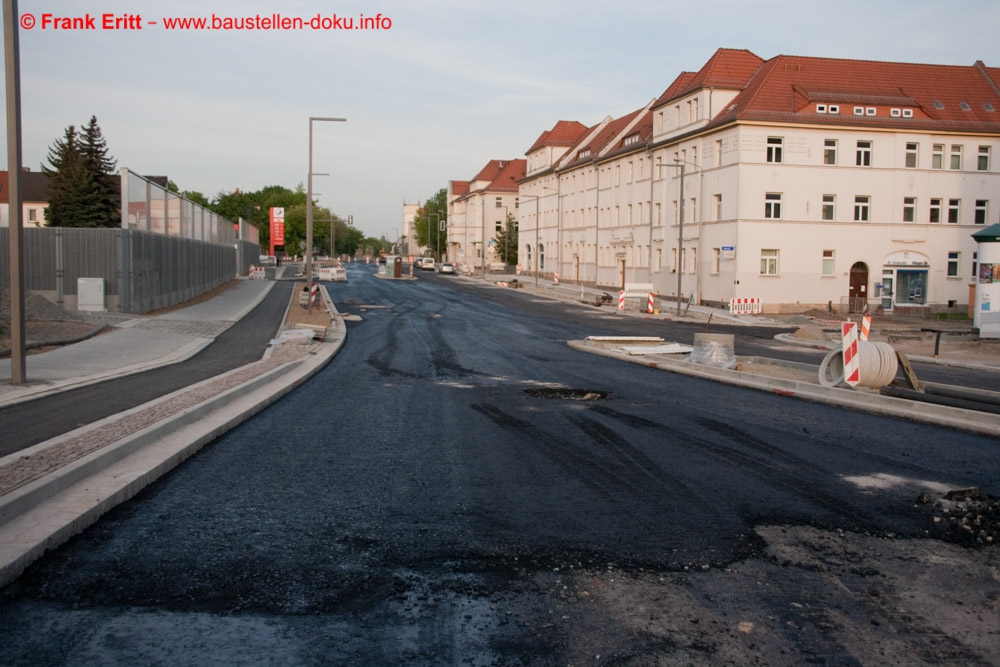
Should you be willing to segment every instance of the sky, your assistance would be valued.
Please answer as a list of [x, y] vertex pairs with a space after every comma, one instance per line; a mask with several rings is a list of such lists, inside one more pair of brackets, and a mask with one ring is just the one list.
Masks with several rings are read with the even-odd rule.
[[[787, 55], [944, 64], [1000, 66], [1000, 3], [996, 0], [894, 0], [819, 2], [812, 0], [573, 0], [506, 0], [499, 2], [436, 0], [317, 1], [313, 0], [18, 0], [23, 166], [39, 171], [53, 142], [71, 125], [81, 126], [96, 115], [116, 163], [142, 175], [166, 175], [180, 187], [207, 195], [279, 185], [293, 188], [308, 181], [310, 117], [346, 118], [346, 122], [313, 122], [313, 173], [315, 199], [371, 236], [395, 238], [402, 230], [402, 204], [423, 202], [454, 180], [470, 180], [490, 159], [521, 159], [540, 134], [562, 119], [589, 125], [639, 109], [661, 94], [681, 71], [698, 71], [718, 48], [747, 49], [764, 59]], [[227, 30], [166, 29], [166, 18], [267, 18], [275, 14], [290, 18], [339, 20], [377, 17], [379, 29]], [[93, 18], [94, 29], [53, 29], [52, 18]], [[104, 15], [122, 19], [119, 30], [101, 28]], [[1, 119], [4, 170], [7, 166], [6, 116]]]

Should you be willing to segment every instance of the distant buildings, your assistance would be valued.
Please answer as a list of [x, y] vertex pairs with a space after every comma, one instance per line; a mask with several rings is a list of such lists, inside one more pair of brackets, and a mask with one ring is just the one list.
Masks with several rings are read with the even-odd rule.
[[[44, 212], [48, 205], [48, 193], [49, 176], [43, 173], [24, 170], [21, 175], [22, 205], [21, 223], [23, 227], [40, 227], [46, 224]], [[9, 227], [10, 214], [9, 205], [9, 171], [0, 171], [0, 227]]]
[[[465, 268], [487, 267], [500, 261], [490, 242], [502, 228], [509, 214], [518, 220], [518, 196], [519, 182], [525, 175], [526, 160], [521, 159], [509, 160], [492, 160], [470, 181], [450, 181], [447, 195], [448, 207], [447, 258]], [[486, 247], [483, 255], [484, 237]]]
[[[976, 246], [971, 234], [1000, 220], [1000, 67], [930, 65], [784, 56], [764, 60], [747, 50], [719, 49], [698, 72], [681, 72], [660, 96], [623, 118], [607, 118], [592, 126], [561, 120], [529, 146], [525, 161], [489, 164], [472, 182], [452, 181], [449, 188], [449, 259], [465, 263], [492, 234], [498, 207], [508, 207], [519, 220], [519, 262], [524, 272], [614, 290], [630, 285], [648, 286], [662, 297], [693, 296], [696, 302], [722, 305], [735, 297], [760, 297], [767, 312], [792, 312], [831, 307], [894, 310], [965, 309], [975, 274]], [[513, 190], [496, 165], [525, 164]]]

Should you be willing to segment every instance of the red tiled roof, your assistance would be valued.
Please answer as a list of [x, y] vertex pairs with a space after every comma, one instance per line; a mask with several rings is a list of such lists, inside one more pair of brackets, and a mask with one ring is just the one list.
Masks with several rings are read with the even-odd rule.
[[524, 177], [526, 172], [526, 160], [522, 159], [517, 159], [505, 162], [503, 168], [497, 176], [486, 189], [488, 191], [502, 191], [517, 192], [518, 188], [517, 181]]
[[470, 185], [468, 181], [454, 181], [454, 180], [450, 182], [451, 184], [451, 193], [456, 196], [461, 196], [467, 194], [469, 190]]
[[479, 173], [471, 179], [471, 183], [482, 181], [492, 182], [500, 173], [506, 161], [498, 160], [491, 160], [481, 169]]
[[[732, 103], [712, 120], [709, 127], [737, 120], [755, 120], [920, 128], [930, 129], [997, 131], [1000, 127], [1000, 90], [996, 85], [998, 70], [974, 66], [952, 66], [787, 56], [782, 55], [765, 62]], [[838, 115], [816, 114], [815, 104], [839, 104], [843, 107]], [[877, 116], [853, 116], [853, 106], [876, 107]], [[890, 108], [909, 108], [913, 110], [913, 118], [890, 117]]]
[[552, 130], [543, 131], [537, 140], [525, 154], [527, 155], [544, 146], [571, 147], [588, 131], [587, 127], [576, 121], [558, 121]]
[[683, 72], [660, 97], [653, 106], [655, 108], [698, 89], [711, 87], [738, 90], [743, 88], [765, 61], [748, 50], [724, 49], [720, 48], [697, 73]]
[[[573, 146], [570, 152], [571, 158], [566, 164], [560, 166], [561, 170], [583, 162], [587, 162], [597, 158], [602, 151], [609, 147], [609, 143], [614, 139], [646, 109], [644, 108], [633, 112], [609, 122], [589, 141], [585, 137], [579, 145]], [[639, 133], [641, 142], [648, 140], [649, 136], [643, 136], [643, 120], [626, 135], [629, 136]], [[621, 137], [612, 149], [620, 148], [625, 137]], [[649, 118], [649, 135], [652, 130], [652, 122], [650, 114], [646, 113]], [[589, 154], [582, 158], [578, 156], [589, 150]]]
[[[47, 191], [50, 177], [44, 173], [23, 171], [20, 176], [22, 202], [30, 202], [47, 203], [48, 199]], [[9, 171], [0, 171], [0, 203], [9, 203]]]

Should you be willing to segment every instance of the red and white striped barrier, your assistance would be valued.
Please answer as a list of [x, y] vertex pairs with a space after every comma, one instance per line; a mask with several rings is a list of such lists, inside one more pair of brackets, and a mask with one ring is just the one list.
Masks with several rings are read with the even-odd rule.
[[553, 277], [555, 286], [559, 284], [559, 276], [558, 272], [554, 272], [554, 276]]
[[522, 269], [522, 267], [519, 263], [516, 267], [516, 275], [519, 276], [521, 275]]
[[319, 288], [319, 284], [314, 282], [310, 287], [309, 308], [311, 310], [315, 304], [318, 294]]
[[842, 325], [842, 342], [844, 374], [844, 381], [851, 386], [857, 386], [860, 382], [860, 363], [858, 355], [858, 333], [856, 323], [850, 322], [844, 322]]
[[869, 339], [870, 333], [871, 317], [866, 315], [862, 317], [862, 320], [860, 334], [860, 341], [868, 341]]
[[619, 310], [624, 310], [625, 306], [625, 291], [621, 289], [620, 293], [618, 307]]
[[760, 298], [732, 298], [730, 301], [730, 310], [731, 314], [758, 314], [762, 312], [762, 307]]
[[255, 266], [251, 265], [249, 271], [249, 279], [255, 279], [262, 280], [266, 278], [265, 269], [263, 266]]
[[647, 313], [652, 314], [654, 311], [654, 293], [649, 293], [647, 309]]

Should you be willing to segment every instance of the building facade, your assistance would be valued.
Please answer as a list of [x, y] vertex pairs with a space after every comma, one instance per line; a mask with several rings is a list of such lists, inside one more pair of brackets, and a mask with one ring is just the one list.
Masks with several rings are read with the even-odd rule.
[[519, 184], [520, 262], [531, 273], [617, 290], [631, 285], [650, 285], [658, 295], [726, 305], [731, 298], [760, 298], [767, 312], [793, 312], [814, 309], [965, 310], [975, 274], [975, 244], [971, 234], [1000, 219], [1000, 173], [995, 160], [1000, 147], [1000, 70], [980, 63], [964, 67], [781, 56], [766, 61], [747, 51], [721, 49], [697, 72], [682, 72], [662, 95], [637, 111], [617, 119], [608, 118], [591, 127], [561, 120], [528, 149], [526, 174]]
[[448, 214], [446, 261], [454, 262], [465, 273], [494, 269], [500, 271], [503, 263], [495, 248], [496, 235], [504, 227], [508, 214], [517, 220], [519, 202], [518, 183], [524, 177], [526, 161], [522, 159], [509, 160], [491, 160], [471, 181], [450, 181], [447, 194]]

